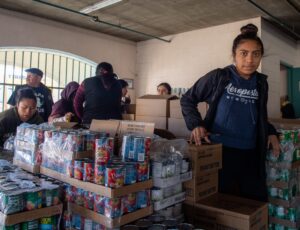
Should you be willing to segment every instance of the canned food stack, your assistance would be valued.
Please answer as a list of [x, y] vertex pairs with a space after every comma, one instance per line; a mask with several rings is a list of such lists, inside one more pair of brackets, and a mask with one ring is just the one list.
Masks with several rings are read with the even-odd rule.
[[58, 226], [59, 216], [53, 216], [49, 217], [44, 217], [39, 219], [31, 220], [17, 224], [8, 226], [0, 226], [1, 229], [6, 230], [47, 230], [52, 229], [50, 230], [55, 230], [59, 229]]
[[[108, 137], [101, 137], [95, 140], [95, 158], [93, 161], [86, 159], [82, 159], [74, 160], [74, 167], [69, 167], [68, 174], [76, 179], [115, 189], [126, 189], [126, 186], [149, 180], [149, 149], [151, 142], [151, 138], [131, 135], [124, 135], [123, 139], [123, 143], [121, 151], [121, 158], [114, 156], [114, 138]], [[150, 206], [150, 190], [141, 187], [139, 191], [120, 196], [105, 197], [103, 195], [82, 189], [76, 186], [66, 185], [66, 195], [70, 209], [65, 222], [65, 226], [77, 229], [92, 229], [93, 226], [97, 225], [96, 229], [103, 229], [103, 225], [107, 226], [99, 220], [95, 221], [88, 218], [83, 214], [73, 209], [79, 206], [84, 208], [80, 210], [88, 210], [93, 211], [92, 215], [95, 216], [109, 218], [109, 223], [115, 219], [122, 218], [127, 214], [135, 212], [146, 208]], [[69, 205], [74, 203], [75, 206]]]
[[32, 125], [25, 123], [21, 125], [17, 127], [17, 128], [14, 147], [14, 158], [19, 161], [33, 165], [40, 165], [42, 160], [41, 155], [41, 151], [40, 146], [44, 141], [44, 131], [52, 128], [47, 126], [41, 125]]
[[[23, 213], [28, 218], [27, 212], [39, 209], [50, 208], [59, 204], [60, 204], [60, 193], [61, 189], [60, 184], [54, 182], [54, 181], [47, 178], [39, 178], [12, 165], [6, 162], [4, 167], [4, 161], [1, 161], [0, 174], [1, 172], [0, 183], [0, 210], [1, 219], [0, 223], [1, 229], [26, 229], [47, 229], [44, 227], [57, 225], [56, 218], [54, 215], [61, 213], [61, 209], [59, 213], [57, 213], [57, 208], [46, 210], [55, 212], [52, 217], [39, 218], [33, 214], [27, 221], [20, 224], [18, 218], [25, 218], [21, 214]], [[18, 213], [18, 217], [14, 218], [14, 214]], [[18, 223], [10, 224], [12, 220]], [[53, 227], [52, 229], [57, 229]]]
[[[120, 217], [129, 213], [135, 212], [139, 209], [145, 208], [150, 205], [150, 190], [146, 190], [140, 191], [136, 193], [131, 193], [121, 197], [111, 198], [106, 197], [68, 185], [66, 187], [66, 197], [68, 202], [73, 203], [77, 205], [93, 211], [99, 214], [112, 219]], [[65, 227], [71, 226], [76, 229], [83, 229], [79, 227], [81, 227], [87, 223], [81, 218], [80, 220], [80, 215], [76, 214], [69, 214], [65, 221]], [[97, 223], [93, 223], [94, 226]], [[88, 229], [90, 228], [83, 228]]]
[[267, 156], [267, 177], [269, 201], [269, 229], [299, 229], [300, 213], [300, 201], [299, 186], [300, 182], [298, 177], [299, 173], [300, 160], [299, 147], [299, 133], [298, 129], [292, 130], [281, 130], [277, 130], [280, 135], [281, 154], [277, 157], [270, 151]]
[[104, 136], [108, 136], [110, 134], [99, 132], [95, 132], [87, 130], [48, 130], [44, 132], [45, 140], [42, 146], [42, 153], [43, 157], [42, 162], [42, 166], [51, 169], [60, 173], [70, 175], [70, 169], [72, 172], [74, 165], [73, 160], [81, 153], [88, 151], [94, 151], [95, 147], [95, 141], [96, 139]]
[[[189, 159], [184, 157], [183, 151], [179, 151], [173, 146], [172, 146], [171, 142], [162, 142], [159, 147], [155, 149], [155, 151], [151, 156], [152, 160], [151, 164], [152, 170], [152, 175], [154, 186], [151, 190], [151, 198], [154, 203], [154, 207], [155, 213], [162, 216], [168, 220], [172, 220], [183, 221], [182, 203], [185, 199], [185, 193], [183, 190], [183, 182], [192, 178], [191, 172], [188, 172], [189, 168]], [[189, 175], [184, 177], [183, 175]]]

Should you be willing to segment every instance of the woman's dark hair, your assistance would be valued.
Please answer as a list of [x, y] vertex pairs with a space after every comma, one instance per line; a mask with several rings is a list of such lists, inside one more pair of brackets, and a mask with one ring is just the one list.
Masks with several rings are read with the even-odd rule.
[[126, 81], [122, 79], [118, 79], [118, 81], [120, 84], [122, 88], [128, 87], [129, 86], [127, 81]]
[[17, 92], [16, 101], [17, 106], [21, 100], [24, 99], [31, 99], [35, 101], [36, 103], [37, 101], [37, 100], [33, 90], [32, 89], [27, 87], [28, 88], [23, 88], [18, 90]]
[[161, 83], [157, 86], [157, 90], [158, 88], [158, 87], [162, 86], [166, 88], [168, 90], [168, 94], [171, 94], [172, 89], [170, 85], [171, 84], [169, 84], [165, 82]]
[[261, 47], [261, 53], [263, 56], [264, 52], [264, 48], [263, 44], [261, 40], [257, 35], [258, 29], [255, 25], [250, 23], [240, 28], [241, 33], [234, 39], [232, 49], [232, 53], [235, 57], [237, 47], [246, 40], [252, 40], [257, 42]]

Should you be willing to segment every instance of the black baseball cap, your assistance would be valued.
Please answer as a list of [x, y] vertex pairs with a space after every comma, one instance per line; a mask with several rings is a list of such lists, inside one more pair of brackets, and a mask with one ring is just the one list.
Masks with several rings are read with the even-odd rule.
[[39, 76], [43, 77], [43, 73], [40, 69], [36, 68], [28, 68], [30, 69], [26, 69], [25, 72], [27, 72], [38, 75]]

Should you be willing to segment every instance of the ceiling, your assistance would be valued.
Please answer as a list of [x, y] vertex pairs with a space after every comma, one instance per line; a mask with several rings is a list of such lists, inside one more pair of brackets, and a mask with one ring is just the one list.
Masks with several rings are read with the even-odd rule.
[[[3, 8], [58, 21], [84, 28], [104, 33], [133, 41], [143, 41], [155, 37], [160, 37], [198, 29], [204, 28], [259, 16], [263, 17], [284, 31], [289, 35], [296, 40], [300, 41], [300, 0], [124, 0], [115, 4], [88, 14], [83, 14], [77, 13], [82, 9], [100, 1], [101, 0], [0, 0], [0, 7]], [[107, 23], [99, 23], [100, 20]], [[141, 34], [134, 32], [135, 31], [141, 32]]]

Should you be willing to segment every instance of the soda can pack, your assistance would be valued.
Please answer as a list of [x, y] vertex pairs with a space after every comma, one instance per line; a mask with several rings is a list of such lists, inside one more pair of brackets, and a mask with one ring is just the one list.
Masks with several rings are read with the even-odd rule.
[[124, 166], [120, 165], [109, 165], [111, 166], [107, 166], [105, 172], [105, 186], [112, 188], [118, 188], [123, 186], [124, 184], [125, 173]]
[[121, 152], [122, 158], [124, 162], [129, 161], [137, 162], [141, 162], [148, 161], [149, 159], [149, 151], [151, 143], [151, 138], [149, 137], [144, 137], [129, 135], [124, 135], [123, 138], [122, 148]]

